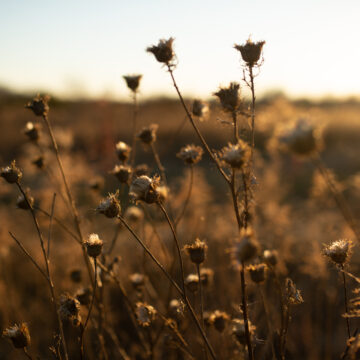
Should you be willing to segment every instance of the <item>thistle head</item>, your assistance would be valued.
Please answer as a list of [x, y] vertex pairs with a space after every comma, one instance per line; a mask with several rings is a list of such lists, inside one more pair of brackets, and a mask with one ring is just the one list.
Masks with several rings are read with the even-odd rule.
[[187, 245], [184, 248], [187, 252], [189, 256], [191, 261], [195, 264], [200, 264], [204, 262], [206, 253], [208, 247], [207, 246], [204, 242], [197, 238], [193, 244]]
[[251, 280], [255, 283], [259, 284], [264, 282], [266, 278], [267, 268], [266, 264], [262, 263], [262, 264], [251, 265], [247, 267], [247, 269], [249, 272]]
[[125, 75], [123, 77], [126, 83], [128, 88], [134, 93], [137, 92], [138, 88], [140, 84], [141, 78], [142, 80], [142, 75]]
[[217, 310], [215, 310], [210, 316], [210, 322], [215, 328], [218, 332], [222, 333], [225, 329], [227, 324], [230, 319], [229, 315], [225, 312]]
[[[246, 336], [245, 323], [243, 319], [237, 319], [237, 318], [232, 320], [232, 324], [231, 331], [232, 334], [241, 345], [246, 345], [247, 343]], [[249, 320], [249, 327], [250, 339], [253, 339], [256, 328], [254, 325], [253, 326]]]
[[86, 248], [89, 256], [95, 258], [99, 256], [101, 254], [103, 246], [103, 240], [100, 239], [98, 235], [98, 234], [93, 233], [92, 235], [91, 233], [85, 243]]
[[138, 289], [144, 285], [145, 278], [143, 274], [138, 273], [134, 273], [129, 276], [129, 278], [131, 283], [135, 289]]
[[97, 212], [104, 215], [109, 218], [113, 218], [119, 215], [121, 211], [121, 208], [120, 203], [118, 199], [118, 192], [114, 193], [116, 194], [110, 194], [103, 200], [100, 203], [96, 209]]
[[38, 94], [32, 101], [28, 102], [25, 106], [25, 108], [31, 109], [36, 116], [47, 116], [49, 111], [49, 107], [48, 103], [50, 99], [50, 96], [46, 95], [42, 97]]
[[331, 243], [331, 244], [326, 246], [323, 250], [323, 254], [328, 257], [331, 261], [337, 265], [344, 266], [348, 261], [351, 256], [352, 252], [353, 243], [351, 240], [345, 239], [341, 239]]
[[192, 165], [197, 164], [201, 159], [203, 154], [203, 150], [201, 146], [196, 146], [192, 144], [193, 145], [187, 145], [184, 147], [182, 147], [177, 155], [177, 157], [184, 161], [185, 164]]
[[60, 301], [59, 312], [62, 319], [65, 320], [70, 321], [75, 327], [79, 326], [81, 322], [80, 309], [80, 301], [73, 297], [68, 294], [62, 294], [60, 297]]
[[222, 149], [220, 153], [220, 157], [224, 163], [233, 168], [240, 169], [247, 165], [250, 159], [251, 155], [251, 151], [249, 145], [245, 142], [239, 138], [238, 143], [234, 144], [229, 143], [227, 146]]
[[131, 178], [132, 173], [132, 169], [131, 166], [127, 165], [116, 165], [112, 171], [109, 172], [114, 175], [119, 181], [120, 183], [124, 184], [128, 184]]
[[141, 131], [139, 132], [137, 136], [140, 140], [142, 142], [145, 144], [149, 145], [155, 142], [156, 140], [156, 134], [158, 127], [158, 125], [156, 124], [152, 124], [146, 127], [143, 127]]
[[156, 203], [159, 199], [159, 194], [157, 190], [159, 184], [159, 180], [157, 177], [151, 178], [145, 175], [142, 175], [133, 180], [130, 186], [129, 193], [130, 198], [135, 201], [143, 201], [149, 204]]
[[263, 45], [264, 47], [265, 41], [254, 42], [249, 38], [245, 44], [241, 45], [234, 44], [234, 48], [239, 51], [244, 62], [250, 67], [252, 67], [257, 64], [261, 56]]
[[198, 99], [196, 99], [193, 101], [192, 108], [192, 114], [202, 120], [207, 116], [209, 109], [208, 104], [205, 102]]
[[24, 348], [30, 345], [31, 341], [31, 339], [28, 327], [26, 323], [22, 323], [19, 325], [15, 324], [14, 326], [7, 328], [4, 330], [2, 335], [7, 338], [11, 340], [14, 347], [17, 348]]
[[263, 253], [263, 259], [266, 264], [271, 267], [275, 267], [278, 262], [278, 252], [275, 250], [265, 250]]
[[235, 245], [234, 251], [237, 261], [241, 264], [251, 260], [258, 255], [260, 249], [260, 245], [256, 239], [252, 229], [248, 227], [249, 228], [242, 228], [239, 235], [239, 239]]
[[22, 177], [22, 173], [20, 169], [16, 167], [16, 162], [17, 161], [13, 160], [10, 165], [5, 167], [1, 168], [0, 172], [0, 176], [4, 178], [8, 183], [15, 183], [19, 182]]
[[136, 302], [136, 308], [135, 310], [138, 322], [142, 327], [146, 327], [150, 326], [153, 321], [155, 320], [156, 316], [156, 312], [155, 308], [150, 305], [147, 304], [142, 302], [138, 302], [137, 304]]
[[220, 87], [220, 89], [216, 92], [213, 94], [219, 98], [221, 105], [224, 111], [234, 113], [232, 112], [236, 112], [239, 108], [241, 104], [240, 93], [240, 84], [233, 82], [232, 81], [228, 87]]
[[168, 39], [160, 39], [157, 45], [153, 45], [147, 48], [146, 51], [152, 53], [155, 57], [158, 62], [168, 65], [172, 65], [171, 64], [174, 59], [175, 55], [173, 49], [173, 43], [174, 39], [171, 37]]
[[27, 122], [24, 130], [24, 134], [28, 137], [29, 140], [34, 142], [38, 141], [39, 137], [39, 125], [32, 122]]
[[285, 298], [286, 302], [290, 305], [298, 305], [303, 303], [304, 301], [302, 296], [300, 290], [297, 289], [296, 286], [293, 281], [289, 278], [287, 278], [285, 282]]
[[202, 267], [200, 270], [200, 276], [201, 282], [203, 286], [208, 286], [211, 284], [212, 284], [214, 276], [214, 271], [210, 268], [206, 268]]
[[118, 157], [121, 162], [126, 162], [129, 158], [131, 150], [131, 147], [127, 144], [125, 142], [119, 141], [115, 146], [116, 153]]
[[194, 293], [195, 292], [198, 290], [199, 278], [197, 274], [189, 274], [185, 279], [185, 284], [189, 291]]
[[144, 214], [143, 210], [136, 206], [129, 206], [126, 210], [124, 215], [125, 219], [133, 223], [136, 223], [142, 220], [144, 216]]

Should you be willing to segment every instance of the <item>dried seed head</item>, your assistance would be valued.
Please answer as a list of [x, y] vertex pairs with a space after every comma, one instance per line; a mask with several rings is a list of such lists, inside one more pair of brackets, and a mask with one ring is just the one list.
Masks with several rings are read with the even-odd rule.
[[134, 273], [129, 276], [129, 277], [132, 284], [135, 289], [137, 289], [143, 286], [144, 285], [144, 281], [145, 279], [143, 274], [138, 273]]
[[134, 175], [137, 177], [144, 175], [149, 175], [150, 171], [148, 165], [146, 164], [140, 164], [136, 166], [134, 171]]
[[39, 125], [31, 122], [27, 122], [26, 127], [25, 125], [24, 133], [28, 138], [31, 142], [32, 141], [36, 142], [39, 138]]
[[175, 55], [172, 47], [174, 39], [170, 37], [168, 40], [164, 39], [160, 39], [158, 43], [158, 45], [154, 45], [150, 47], [147, 48], [146, 51], [152, 53], [155, 57], [157, 61], [163, 63], [167, 65], [170, 65]]
[[187, 245], [184, 248], [187, 252], [189, 255], [192, 262], [196, 264], [200, 264], [204, 262], [205, 258], [205, 255], [208, 247], [207, 246], [204, 242], [197, 238], [193, 244]]
[[92, 233], [94, 234], [90, 234], [88, 239], [87, 239], [85, 243], [87, 250], [88, 255], [91, 257], [95, 258], [99, 256], [101, 254], [103, 246], [103, 241], [99, 238], [98, 234]]
[[203, 150], [200, 146], [196, 146], [192, 144], [193, 145], [185, 145], [187, 146], [181, 148], [179, 154], [178, 152], [177, 157], [184, 161], [185, 164], [192, 165], [197, 164], [201, 159], [203, 154]]
[[129, 221], [134, 223], [138, 222], [142, 220], [144, 216], [143, 210], [136, 206], [129, 206], [126, 210], [124, 215], [125, 219]]
[[235, 254], [236, 258], [240, 264], [244, 263], [251, 260], [258, 255], [260, 248], [258, 241], [257, 241], [251, 228], [244, 228], [240, 231], [239, 240], [235, 246]]
[[264, 261], [267, 265], [271, 267], [272, 266], [276, 266], [276, 265], [278, 262], [278, 252], [275, 250], [265, 250], [263, 253], [263, 257]]
[[151, 144], [156, 141], [156, 134], [158, 127], [158, 125], [156, 124], [152, 124], [146, 127], [143, 127], [139, 134], [136, 136], [145, 144]]
[[[243, 319], [237, 319], [237, 318], [232, 320], [232, 326], [231, 331], [233, 335], [240, 344], [245, 345], [247, 344], [245, 328], [245, 324]], [[252, 325], [250, 321], [249, 322], [249, 327], [250, 339], [253, 340], [254, 335], [256, 328], [256, 327]]]
[[225, 163], [233, 168], [239, 169], [247, 165], [250, 159], [251, 153], [250, 148], [247, 143], [240, 139], [236, 142], [238, 143], [234, 144], [229, 143], [228, 146], [224, 147], [221, 151], [220, 156]]
[[323, 253], [325, 255], [336, 264], [342, 266], [346, 263], [347, 263], [350, 257], [352, 252], [352, 248], [353, 244], [351, 240], [346, 239], [343, 239], [335, 241], [334, 242], [324, 248]]
[[265, 43], [265, 41], [261, 41], [254, 43], [250, 40], [250, 37], [244, 45], [240, 45], [234, 44], [234, 48], [240, 51], [242, 59], [249, 67], [254, 67], [252, 66], [256, 65], [260, 58], [263, 46]]
[[32, 162], [32, 164], [36, 166], [37, 168], [41, 170], [42, 169], [45, 167], [45, 160], [43, 156], [38, 156], [38, 157], [33, 159]]
[[189, 290], [190, 291], [192, 292], [196, 292], [198, 289], [199, 279], [197, 274], [189, 274], [185, 279], [185, 284]]
[[123, 77], [126, 82], [128, 88], [135, 93], [138, 89], [140, 82], [141, 78], [142, 80], [142, 75], [125, 75], [127, 76], [123, 76]]
[[149, 305], [145, 303], [139, 302], [137, 303], [136, 304], [136, 313], [138, 321], [141, 326], [146, 327], [150, 326], [153, 321], [155, 320], [156, 316], [156, 312], [155, 308], [150, 305]]
[[289, 278], [287, 278], [285, 282], [285, 290], [286, 300], [288, 304], [293, 305], [298, 305], [303, 303], [304, 301], [301, 294], [300, 290], [297, 289], [293, 281]]
[[10, 165], [0, 169], [0, 176], [4, 178], [8, 183], [14, 183], [19, 182], [22, 177], [22, 173], [20, 169], [16, 167], [16, 162], [17, 161], [13, 160]]
[[215, 329], [221, 333], [225, 330], [227, 323], [228, 322], [230, 318], [228, 314], [222, 311], [216, 310], [210, 315], [210, 322], [213, 326], [214, 324]]
[[112, 171], [110, 171], [110, 173], [116, 176], [120, 183], [126, 184], [130, 181], [132, 173], [132, 169], [131, 166], [125, 165], [116, 165]]
[[31, 341], [31, 339], [29, 331], [27, 324], [23, 323], [19, 325], [15, 324], [14, 326], [7, 328], [4, 330], [2, 335], [7, 338], [11, 340], [15, 348], [24, 348], [30, 345]]
[[206, 118], [207, 115], [209, 110], [208, 104], [198, 99], [196, 99], [193, 101], [192, 108], [192, 114], [197, 117], [201, 120], [205, 118]]
[[147, 176], [143, 175], [133, 180], [130, 186], [129, 192], [129, 196], [135, 201], [143, 201], [150, 204], [155, 202], [159, 200], [159, 194], [157, 190], [159, 179], [155, 177], [156, 178], [151, 178]]
[[75, 269], [70, 272], [70, 276], [71, 280], [75, 283], [80, 283], [82, 280], [82, 271], [79, 269]]
[[218, 97], [220, 101], [222, 107], [224, 111], [229, 112], [236, 112], [239, 108], [241, 103], [240, 94], [239, 95], [240, 90], [240, 86], [239, 84], [235, 82], [231, 82], [229, 86], [230, 87], [223, 87], [225, 88], [220, 87], [219, 91], [215, 92], [214, 95]]
[[27, 210], [31, 209], [34, 203], [34, 198], [30, 195], [30, 191], [31, 190], [27, 189], [25, 190], [26, 198], [22, 194], [18, 196], [16, 204], [19, 209]]
[[80, 289], [76, 292], [75, 297], [79, 302], [81, 305], [86, 306], [90, 304], [92, 296], [92, 292], [91, 288], [87, 287], [85, 287]]
[[170, 316], [172, 316], [174, 318], [178, 318], [184, 314], [185, 305], [184, 304], [181, 300], [176, 299], [172, 299], [169, 304], [169, 310]]
[[121, 142], [116, 143], [115, 147], [116, 151], [116, 153], [120, 161], [125, 162], [129, 159], [131, 151], [131, 147], [127, 144], [125, 142], [119, 141]]
[[121, 211], [121, 208], [120, 203], [118, 199], [118, 192], [114, 193], [116, 194], [109, 194], [107, 198], [101, 201], [97, 208], [96, 209], [97, 212], [103, 214], [107, 217], [109, 218], [113, 218], [119, 215]]
[[38, 94], [34, 99], [26, 104], [25, 107], [32, 110], [36, 116], [47, 116], [49, 111], [49, 107], [48, 103], [50, 99], [50, 96], [46, 95], [42, 97]]
[[200, 276], [201, 282], [203, 286], [208, 286], [212, 284], [214, 275], [214, 271], [212, 269], [208, 268], [201, 268], [200, 271]]
[[255, 283], [259, 284], [264, 282], [266, 278], [267, 267], [266, 264], [259, 264], [255, 265], [251, 265], [247, 267], [247, 269], [249, 272], [251, 280]]
[[75, 326], [79, 326], [81, 322], [80, 309], [80, 302], [76, 299], [68, 294], [62, 294], [60, 297], [60, 301], [59, 312], [62, 319], [65, 320], [69, 321]]

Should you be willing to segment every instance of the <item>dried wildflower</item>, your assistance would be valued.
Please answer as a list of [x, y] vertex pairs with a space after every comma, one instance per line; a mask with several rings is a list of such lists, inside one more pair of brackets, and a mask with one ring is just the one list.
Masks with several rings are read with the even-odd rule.
[[208, 268], [201, 268], [200, 271], [200, 276], [201, 282], [203, 286], [208, 286], [213, 282], [214, 272], [212, 269]]
[[132, 173], [132, 169], [131, 166], [125, 165], [116, 165], [112, 171], [110, 173], [116, 176], [120, 183], [126, 184], [130, 181]]
[[32, 164], [36, 166], [37, 168], [41, 170], [42, 169], [45, 167], [45, 160], [43, 156], [38, 156], [38, 157], [33, 159], [32, 162]]
[[153, 203], [159, 200], [159, 194], [157, 190], [159, 179], [157, 178], [149, 178], [148, 176], [142, 175], [135, 179], [130, 186], [129, 192], [129, 196], [135, 201], [141, 200], [149, 204]]
[[16, 167], [16, 162], [17, 161], [13, 160], [10, 165], [0, 169], [0, 176], [4, 178], [8, 183], [14, 183], [19, 182], [22, 177], [22, 173], [20, 169]]
[[324, 248], [323, 253], [325, 255], [328, 257], [337, 265], [343, 266], [349, 259], [351, 255], [351, 252], [353, 244], [351, 240], [345, 239], [341, 239], [336, 241], [335, 241], [329, 245]]
[[213, 94], [218, 97], [222, 106], [223, 110], [229, 112], [235, 112], [239, 109], [241, 102], [239, 91], [240, 90], [240, 86], [239, 84], [235, 82], [231, 82], [229, 86], [230, 87], [220, 87], [219, 91], [218, 91]]
[[263, 257], [264, 261], [267, 265], [271, 267], [272, 266], [276, 266], [276, 265], [278, 262], [278, 252], [275, 250], [265, 250], [263, 253]]
[[11, 340], [15, 348], [24, 348], [30, 345], [31, 341], [31, 339], [28, 327], [26, 323], [22, 323], [19, 325], [15, 324], [14, 326], [7, 328], [4, 330], [2, 335], [7, 338]]
[[320, 129], [315, 128], [309, 121], [310, 120], [303, 118], [299, 118], [291, 127], [285, 128], [279, 130], [277, 138], [280, 148], [284, 148], [298, 155], [310, 155], [317, 151], [321, 148], [321, 134]]
[[180, 300], [176, 299], [172, 299], [169, 304], [169, 310], [170, 316], [175, 317], [173, 318], [178, 318], [178, 317], [183, 315], [184, 313], [185, 307], [184, 303]]
[[114, 193], [116, 194], [109, 194], [107, 198], [102, 201], [101, 202], [96, 209], [96, 211], [104, 215], [109, 218], [113, 218], [119, 215], [121, 211], [121, 208], [120, 203], [118, 199], [118, 192]]
[[164, 39], [160, 39], [158, 43], [158, 45], [154, 45], [150, 47], [147, 48], [146, 51], [152, 53], [155, 57], [157, 61], [163, 63], [167, 65], [170, 65], [171, 61], [173, 60], [175, 55], [172, 47], [174, 39], [170, 37], [168, 40]]
[[129, 159], [131, 150], [131, 147], [127, 144], [125, 142], [119, 141], [121, 142], [116, 143], [115, 147], [116, 153], [120, 161], [125, 162]]
[[38, 94], [34, 99], [26, 104], [25, 107], [32, 110], [36, 116], [47, 116], [49, 111], [49, 107], [48, 103], [50, 99], [51, 98], [47, 95], [46, 95], [42, 97]]
[[76, 283], [80, 283], [82, 280], [82, 271], [79, 269], [75, 269], [70, 272], [70, 277], [72, 281]]
[[125, 75], [127, 76], [123, 76], [123, 77], [126, 82], [128, 88], [135, 93], [138, 89], [140, 82], [141, 78], [142, 80], [142, 75]]
[[[232, 334], [241, 345], [247, 345], [246, 334], [245, 328], [245, 324], [243, 319], [237, 319], [237, 318], [232, 320], [232, 325], [231, 332]], [[256, 328], [250, 321], [248, 322], [249, 326], [250, 339], [254, 338], [254, 333], [256, 329]]]
[[243, 229], [240, 231], [239, 240], [235, 246], [235, 256], [239, 263], [244, 263], [252, 259], [258, 255], [260, 248], [260, 246], [254, 235], [253, 230], [250, 228]]
[[240, 45], [234, 44], [234, 48], [240, 51], [243, 61], [250, 67], [252, 67], [257, 64], [260, 58], [263, 46], [265, 43], [265, 41], [260, 41], [255, 43], [251, 41], [250, 37], [244, 45]]
[[285, 282], [285, 290], [286, 300], [289, 305], [298, 305], [303, 303], [304, 301], [301, 294], [300, 290], [297, 289], [293, 281], [289, 278], [287, 278]]
[[210, 315], [210, 322], [213, 326], [214, 324], [215, 329], [221, 333], [225, 330], [226, 325], [230, 318], [228, 314], [222, 311], [216, 310]]
[[145, 279], [143, 274], [138, 273], [134, 273], [129, 276], [131, 282], [134, 288], [137, 289], [143, 286], [144, 285], [144, 281]]
[[99, 238], [98, 234], [92, 233], [94, 234], [90, 234], [89, 237], [85, 243], [88, 255], [91, 257], [95, 258], [99, 256], [101, 254], [103, 246], [103, 241]]
[[59, 312], [62, 319], [65, 320], [69, 321], [75, 326], [79, 326], [81, 322], [80, 309], [80, 304], [79, 300], [76, 299], [68, 294], [62, 294], [60, 298], [60, 303]]
[[23, 194], [19, 195], [17, 199], [16, 204], [19, 209], [27, 210], [31, 209], [34, 203], [34, 199], [30, 194], [30, 190], [28, 189], [25, 190], [26, 198], [26, 200]]
[[207, 103], [198, 99], [196, 99], [193, 101], [192, 108], [192, 114], [197, 117], [201, 120], [205, 118], [206, 118], [207, 115], [209, 110]]
[[185, 162], [185, 164], [192, 165], [197, 164], [201, 159], [203, 154], [203, 150], [201, 146], [196, 146], [192, 144], [193, 145], [185, 145], [187, 146], [181, 148], [177, 156], [179, 158]]
[[139, 324], [144, 327], [148, 327], [154, 321], [156, 317], [156, 312], [155, 308], [150, 305], [149, 305], [145, 303], [139, 302], [137, 303], [136, 304], [136, 313]]
[[198, 290], [199, 278], [197, 274], [189, 274], [185, 279], [185, 284], [189, 290], [189, 291], [194, 292], [195, 292]]
[[27, 122], [26, 126], [24, 130], [24, 134], [27, 136], [30, 141], [32, 141], [36, 142], [39, 138], [39, 125], [32, 122]]
[[129, 206], [126, 210], [124, 215], [125, 219], [126, 219], [131, 222], [138, 222], [142, 220], [144, 216], [143, 210], [136, 206]]
[[134, 172], [135, 177], [138, 177], [144, 175], [149, 175], [150, 171], [150, 170], [147, 164], [140, 164], [135, 167]]
[[224, 147], [221, 151], [220, 157], [225, 163], [233, 168], [239, 169], [247, 165], [250, 158], [251, 154], [250, 148], [247, 143], [240, 139], [239, 139], [237, 143], [233, 144], [229, 143], [228, 146]]
[[146, 127], [143, 127], [139, 134], [136, 136], [145, 144], [151, 144], [156, 141], [156, 134], [158, 127], [158, 125], [156, 124], [152, 124]]
[[91, 288], [87, 287], [86, 287], [79, 289], [75, 294], [75, 298], [79, 301], [81, 305], [86, 306], [90, 304], [92, 297], [92, 292]]
[[251, 265], [247, 267], [247, 269], [249, 272], [251, 280], [255, 283], [259, 283], [257, 284], [264, 282], [266, 277], [266, 273], [267, 269], [266, 264], [259, 264], [255, 265]]
[[205, 258], [205, 255], [208, 247], [207, 246], [204, 242], [197, 238], [193, 244], [187, 245], [184, 248], [187, 252], [189, 255], [192, 262], [196, 264], [200, 264], [204, 262]]

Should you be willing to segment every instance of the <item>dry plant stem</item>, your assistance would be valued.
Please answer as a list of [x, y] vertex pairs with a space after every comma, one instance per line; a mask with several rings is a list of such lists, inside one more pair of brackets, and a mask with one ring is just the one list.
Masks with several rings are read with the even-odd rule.
[[237, 143], [239, 139], [238, 123], [237, 119], [237, 115], [236, 111], [233, 111], [232, 114], [233, 123], [234, 133], [234, 137], [235, 143]]
[[[348, 298], [347, 293], [346, 280], [344, 271], [341, 271], [342, 275], [343, 284], [344, 296], [345, 308], [345, 312], [348, 313]], [[350, 339], [351, 335], [350, 326], [350, 322], [348, 317], [345, 317], [347, 329], [348, 339]], [[344, 265], [340, 265], [341, 269], [344, 270]]]
[[131, 161], [130, 163], [132, 168], [134, 167], [136, 155], [136, 142], [137, 122], [138, 112], [137, 91], [133, 92], [133, 131], [132, 144]]
[[157, 166], [159, 170], [161, 175], [161, 179], [163, 182], [166, 187], [167, 185], [167, 180], [165, 172], [165, 169], [160, 160], [159, 154], [158, 153], [155, 147], [154, 143], [151, 143], [150, 146]]
[[38, 235], [40, 242], [42, 252], [44, 259], [46, 271], [46, 276], [50, 291], [51, 295], [51, 300], [54, 306], [54, 310], [57, 316], [61, 339], [64, 351], [65, 359], [68, 360], [68, 354], [63, 330], [62, 323], [58, 310], [56, 302], [55, 291], [54, 286], [51, 275], [49, 265], [49, 260], [46, 253], [45, 246], [42, 235], [35, 213], [34, 209], [20, 183], [16, 181], [16, 183], [26, 202], [30, 210]]
[[137, 241], [143, 248], [149, 256], [163, 273], [166, 277], [171, 283], [183, 299], [189, 310], [190, 314], [200, 333], [202, 337], [206, 342], [207, 347], [213, 360], [216, 360], [217, 358], [202, 327], [201, 326], [189, 301], [181, 289], [168, 272], [154, 256], [151, 252], [142, 241], [136, 234], [123, 218], [119, 215], [118, 217], [120, 220]]
[[184, 216], [185, 213], [189, 203], [192, 191], [193, 186], [194, 170], [194, 166], [192, 165], [190, 165], [190, 176], [188, 192], [182, 209], [180, 213], [177, 217], [174, 222], [175, 229], [176, 229], [179, 223]]
[[[200, 316], [202, 328], [205, 329], [204, 316], [204, 303], [203, 288], [201, 278], [200, 268], [200, 264], [196, 264], [197, 273], [199, 281], [198, 282], [199, 291], [200, 299]], [[207, 358], [206, 344], [204, 340], [204, 345], [203, 349], [205, 358]]]
[[32, 358], [28, 352], [25, 346], [23, 349], [23, 351], [24, 353], [28, 359], [32, 360]]
[[242, 221], [240, 216], [240, 212], [238, 202], [238, 198], [236, 190], [236, 169], [232, 167], [231, 174], [230, 187], [232, 198], [234, 209], [235, 214], [237, 222], [238, 227], [239, 231], [244, 225]]
[[252, 96], [251, 115], [251, 162], [253, 165], [253, 154], [255, 147], [255, 103], [256, 99], [255, 94], [255, 88], [254, 81], [253, 68], [254, 67], [250, 66], [249, 67], [250, 87]]
[[285, 360], [286, 349], [286, 345], [287, 335], [289, 325], [290, 317], [290, 304], [287, 304], [285, 307], [284, 322], [284, 327], [280, 337], [280, 352], [281, 360]]
[[49, 224], [48, 235], [47, 252], [47, 256], [49, 260], [50, 257], [50, 246], [51, 240], [52, 226], [54, 214], [55, 204], [56, 197], [56, 193], [54, 193], [53, 196], [52, 204], [51, 209]]

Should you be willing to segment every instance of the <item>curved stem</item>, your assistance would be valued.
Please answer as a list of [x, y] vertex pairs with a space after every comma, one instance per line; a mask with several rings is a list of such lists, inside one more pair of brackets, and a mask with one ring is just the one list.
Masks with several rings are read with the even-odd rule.
[[190, 200], [191, 195], [193, 186], [194, 170], [194, 169], [193, 165], [190, 165], [190, 176], [188, 192], [182, 209], [180, 213], [177, 217], [174, 222], [175, 230], [183, 217], [185, 213]]
[[159, 154], [158, 153], [153, 142], [150, 145], [154, 158], [161, 175], [161, 179], [163, 182], [166, 187], [167, 185], [167, 180], [165, 172], [165, 169], [160, 160]]
[[251, 115], [251, 161], [253, 164], [253, 154], [255, 147], [255, 103], [256, 99], [255, 94], [255, 87], [254, 82], [253, 67], [249, 66], [250, 86], [252, 96]]
[[[346, 280], [344, 271], [342, 271], [343, 288], [344, 292], [345, 311], [347, 315], [349, 310], [348, 307], [348, 298], [347, 293]], [[348, 317], [346, 317], [345, 316], [347, 329], [348, 339], [350, 339], [351, 335], [350, 326], [350, 322]], [[344, 265], [341, 265], [341, 269], [344, 270]]]

